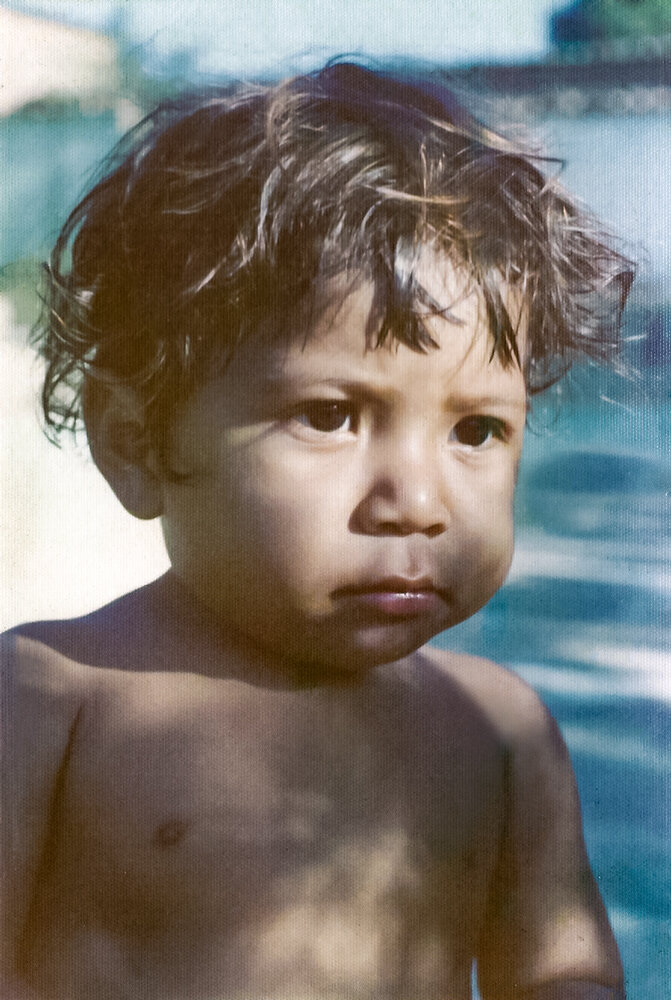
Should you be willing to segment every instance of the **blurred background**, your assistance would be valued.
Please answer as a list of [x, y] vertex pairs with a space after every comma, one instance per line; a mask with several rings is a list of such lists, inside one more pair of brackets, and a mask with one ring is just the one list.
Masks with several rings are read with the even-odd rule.
[[507, 584], [482, 612], [435, 642], [492, 657], [518, 671], [538, 689], [562, 725], [578, 774], [590, 855], [621, 946], [631, 1000], [671, 999], [671, 180], [671, 0], [580, 0], [571, 4], [539, 0], [349, 0], [305, 4], [299, 0], [195, 0], [171, 4], [163, 0], [18, 0], [0, 3], [0, 557], [5, 585], [0, 601], [0, 628], [29, 619], [78, 615], [160, 574], [167, 565], [157, 524], [136, 522], [121, 510], [81, 446], [52, 447], [40, 433], [36, 388], [40, 373], [27, 338], [38, 309], [39, 266], [96, 165], [116, 139], [162, 96], [194, 83], [236, 78], [265, 79], [315, 67], [335, 53], [374, 57], [382, 66], [449, 79], [483, 116], [511, 131], [534, 134], [567, 188], [586, 201], [640, 265], [626, 318], [628, 379], [597, 369], [577, 370], [557, 397], [537, 400], [531, 419], [517, 502], [518, 552]]

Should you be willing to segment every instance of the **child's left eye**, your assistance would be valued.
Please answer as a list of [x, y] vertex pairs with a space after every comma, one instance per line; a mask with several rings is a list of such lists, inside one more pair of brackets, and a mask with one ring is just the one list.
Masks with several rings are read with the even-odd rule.
[[494, 440], [506, 440], [506, 424], [498, 418], [487, 416], [476, 415], [463, 418], [454, 426], [451, 437], [459, 444], [471, 448], [480, 448]]
[[320, 433], [350, 432], [355, 430], [356, 420], [356, 413], [351, 403], [339, 400], [316, 400], [302, 406], [299, 410], [294, 413], [294, 419], [303, 426]]

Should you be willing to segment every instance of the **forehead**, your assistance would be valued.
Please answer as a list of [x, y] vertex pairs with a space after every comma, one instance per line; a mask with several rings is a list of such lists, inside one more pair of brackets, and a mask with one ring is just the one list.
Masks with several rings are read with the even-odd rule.
[[422, 353], [392, 339], [376, 347], [375, 286], [369, 281], [352, 282], [342, 277], [323, 290], [321, 300], [308, 310], [297, 310], [294, 323], [281, 338], [261, 333], [242, 341], [222, 373], [216, 374], [179, 408], [175, 428], [186, 434], [194, 430], [193, 449], [203, 448], [208, 427], [226, 428], [239, 435], [238, 442], [252, 440], [265, 423], [309, 400], [347, 396], [382, 403], [430, 420], [447, 409], [462, 411], [496, 404], [512, 414], [526, 415], [526, 390], [523, 372], [515, 365], [505, 366], [494, 350], [482, 293], [458, 272], [446, 266], [424, 275], [433, 299], [447, 312], [426, 317], [427, 327], [437, 346]]
[[352, 392], [358, 396], [401, 401], [428, 414], [451, 403], [464, 408], [486, 399], [503, 400], [519, 409], [527, 406], [524, 376], [516, 365], [505, 367], [493, 347], [483, 295], [466, 276], [443, 261], [430, 261], [420, 276], [433, 300], [445, 312], [423, 316], [428, 330], [436, 345], [421, 352], [392, 338], [376, 347], [380, 320], [374, 284], [368, 280], [354, 280], [343, 275], [324, 284], [308, 307], [303, 303], [282, 327], [281, 335], [263, 331], [251, 336], [236, 349], [223, 374], [215, 375], [197, 396], [201, 405], [212, 406], [227, 423], [253, 422], [276, 408], [337, 391]]
[[[393, 360], [410, 356], [428, 359], [428, 364], [445, 369], [451, 365], [456, 371], [465, 365], [471, 370], [486, 368], [492, 377], [506, 370], [495, 349], [483, 292], [464, 269], [455, 267], [445, 258], [428, 253], [420, 260], [415, 276], [431, 305], [415, 304], [416, 313], [438, 349], [428, 347], [425, 352], [412, 349], [392, 335], [380, 346], [378, 340], [385, 304], [380, 302], [380, 289], [371, 280], [341, 275], [318, 286], [310, 303], [301, 303], [285, 328], [285, 337], [265, 340], [266, 365], [279, 371], [308, 365], [329, 356], [365, 366], [393, 367]], [[522, 294], [501, 279], [498, 283], [503, 301], [518, 332], [518, 348], [523, 359], [526, 346], [525, 313]]]

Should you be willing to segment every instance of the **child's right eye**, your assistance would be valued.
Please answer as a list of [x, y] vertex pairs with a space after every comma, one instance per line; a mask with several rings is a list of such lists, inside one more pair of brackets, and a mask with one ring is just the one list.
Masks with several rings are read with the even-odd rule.
[[315, 400], [303, 405], [300, 409], [295, 411], [293, 419], [303, 426], [320, 433], [329, 434], [340, 432], [353, 432], [356, 428], [356, 415], [355, 410], [351, 403], [339, 400]]

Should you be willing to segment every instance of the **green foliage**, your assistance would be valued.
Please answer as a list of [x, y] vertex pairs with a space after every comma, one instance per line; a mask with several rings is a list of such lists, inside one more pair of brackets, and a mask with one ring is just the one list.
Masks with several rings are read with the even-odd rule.
[[637, 38], [671, 34], [671, 0], [588, 0], [585, 6], [589, 11], [590, 16], [599, 25], [601, 37], [606, 39], [627, 37]]

